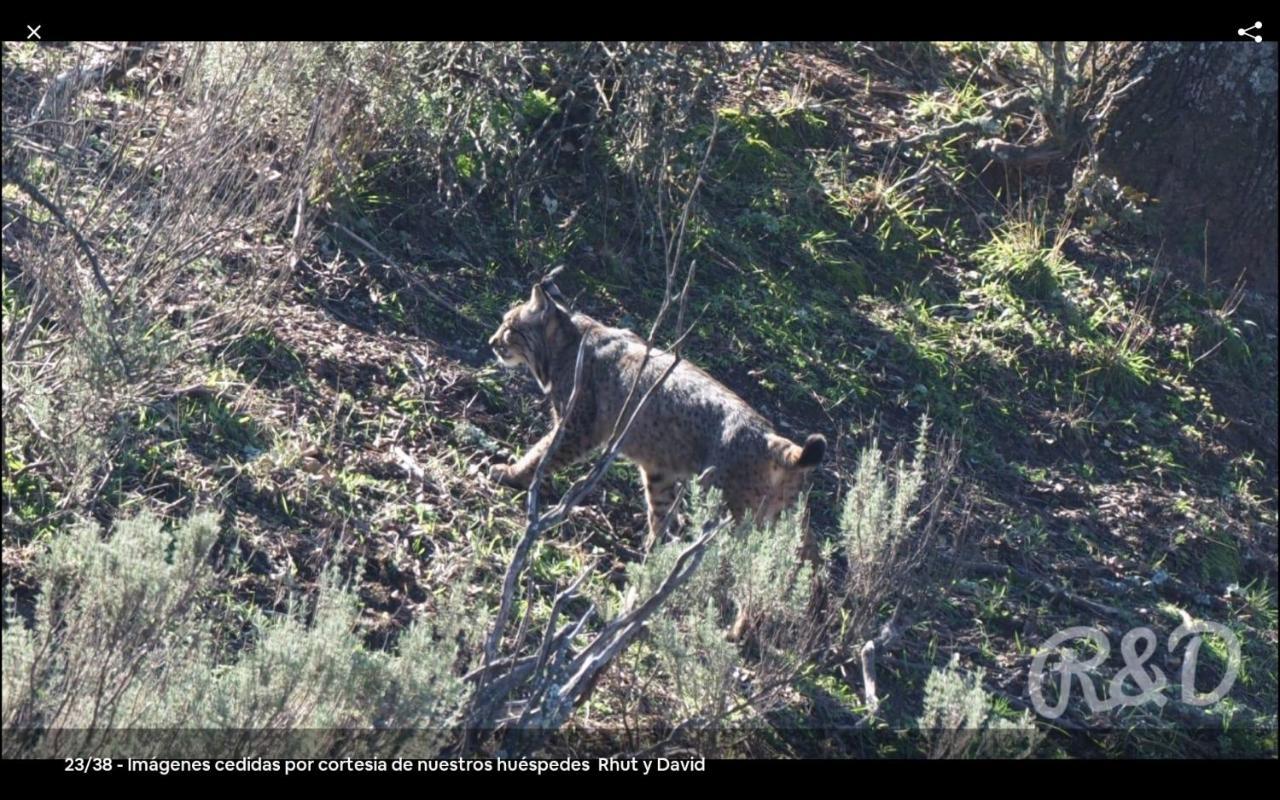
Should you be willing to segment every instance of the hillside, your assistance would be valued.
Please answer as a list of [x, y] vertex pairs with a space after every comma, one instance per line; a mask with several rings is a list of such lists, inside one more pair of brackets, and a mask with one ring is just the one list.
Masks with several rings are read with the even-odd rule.
[[[727, 644], [701, 600], [721, 591], [701, 572], [596, 680], [562, 734], [619, 753], [647, 748], [671, 733], [724, 732], [699, 744], [708, 756], [1277, 754], [1277, 326], [1274, 293], [1202, 280], [1194, 256], [1160, 239], [1143, 220], [1147, 199], [1071, 162], [1008, 167], [982, 141], [1034, 142], [1043, 123], [1044, 57], [1033, 45], [990, 43], [796, 45], [788, 48], [609, 45], [4, 45], [4, 726], [13, 727], [427, 728], [464, 704], [526, 523], [525, 494], [491, 484], [485, 474], [550, 430], [549, 413], [530, 374], [502, 369], [485, 340], [550, 267], [574, 310], [646, 334], [663, 301], [668, 272], [690, 280], [682, 354], [724, 382], [794, 440], [818, 430], [830, 443], [802, 519], [742, 560], [728, 543], [711, 555], [723, 570], [796, 561], [779, 543], [805, 525], [824, 550], [815, 590], [752, 641]], [[560, 614], [593, 613], [579, 635], [598, 630], [688, 542], [644, 558], [644, 500], [634, 466], [618, 460], [580, 506], [533, 544], [506, 646], [514, 662]], [[1058, 720], [1035, 715], [1027, 681], [1038, 646], [1077, 625], [1101, 629], [1112, 647], [1099, 687], [1122, 670], [1121, 637], [1142, 625], [1153, 630], [1169, 702], [1090, 711], [1078, 690]], [[1195, 619], [1226, 625], [1242, 644], [1234, 687], [1209, 709], [1179, 700], [1185, 654], [1164, 648], [1173, 629]], [[900, 552], [888, 544], [856, 587], [847, 505], [876, 481], [910, 506]], [[292, 679], [272, 717], [225, 685], [237, 665], [269, 657]], [[97, 677], [121, 696], [234, 696], [218, 709], [102, 703]], [[1224, 639], [1208, 636], [1199, 655], [1202, 693], [1229, 668]], [[869, 708], [860, 647], [878, 636], [877, 703]], [[159, 667], [182, 641], [200, 643], [180, 681]], [[544, 504], [562, 496], [586, 465], [550, 480]], [[655, 337], [660, 346], [677, 338], [674, 318]], [[910, 461], [927, 416], [921, 463]]]

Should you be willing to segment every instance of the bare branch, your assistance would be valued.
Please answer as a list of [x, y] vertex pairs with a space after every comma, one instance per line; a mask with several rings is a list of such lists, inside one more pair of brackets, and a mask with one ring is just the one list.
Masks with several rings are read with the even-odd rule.
[[92, 249], [78, 228], [67, 217], [62, 208], [48, 198], [36, 187], [21, 176], [5, 174], [4, 181], [13, 183], [33, 200], [50, 212], [59, 223], [70, 233], [78, 247], [82, 251], [89, 262], [96, 282], [106, 298], [112, 310], [113, 315], [118, 312], [113, 292], [106, 279], [99, 262]]
[[546, 462], [561, 442], [567, 422], [575, 407], [580, 390], [586, 343], [585, 336], [580, 343], [576, 357], [573, 388], [564, 412], [560, 417], [551, 444], [543, 454], [535, 470], [534, 477], [528, 491], [527, 506], [528, 523], [524, 534], [516, 549], [504, 580], [498, 614], [485, 646], [486, 661], [490, 662], [495, 658], [498, 644], [504, 632], [514, 599], [515, 588], [519, 575], [523, 570], [533, 543], [550, 524], [549, 519], [538, 515], [538, 495]]
[[[586, 699], [600, 674], [625, 648], [676, 589], [683, 585], [698, 567], [711, 540], [727, 523], [727, 518], [722, 517], [708, 522], [699, 538], [683, 550], [661, 584], [641, 605], [610, 623], [582, 651], [567, 662], [552, 665], [555, 673], [569, 676], [561, 685], [544, 679], [540, 684], [540, 690], [528, 699], [525, 712], [520, 716], [520, 726], [508, 738], [508, 751], [522, 752], [534, 745], [543, 734], [560, 727], [574, 708]], [[585, 614], [578, 624], [579, 629], [586, 620]]]

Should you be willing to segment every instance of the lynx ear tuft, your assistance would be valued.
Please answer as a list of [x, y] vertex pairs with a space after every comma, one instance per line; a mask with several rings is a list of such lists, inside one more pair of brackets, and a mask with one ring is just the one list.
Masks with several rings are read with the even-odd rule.
[[560, 264], [552, 269], [540, 280], [540, 284], [546, 288], [550, 289], [554, 284], [554, 280], [564, 269], [564, 265]]
[[568, 301], [555, 283], [556, 276], [564, 270], [564, 265], [559, 265], [551, 270], [540, 280], [538, 284], [544, 291], [547, 297], [559, 306], [567, 306]]

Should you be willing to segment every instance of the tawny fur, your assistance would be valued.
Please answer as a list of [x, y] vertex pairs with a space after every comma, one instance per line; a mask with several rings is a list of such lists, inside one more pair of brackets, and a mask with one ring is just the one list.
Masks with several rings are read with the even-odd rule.
[[[731, 513], [740, 521], [749, 511], [758, 522], [770, 522], [797, 498], [809, 473], [821, 462], [827, 444], [821, 435], [810, 435], [802, 447], [775, 433], [771, 425], [742, 399], [695, 365], [681, 360], [640, 413], [619, 451], [639, 466], [644, 484], [648, 514], [647, 548], [660, 539], [681, 482], [700, 475], [703, 485], [719, 488]], [[582, 384], [559, 447], [551, 454], [544, 469], [549, 473], [581, 460], [606, 443], [643, 363], [643, 376], [632, 406], [669, 366], [674, 356], [654, 348], [645, 364], [645, 341], [628, 330], [608, 327], [583, 314], [571, 314], [536, 284], [528, 301], [510, 310], [489, 342], [498, 358], [507, 365], [528, 367], [551, 402], [553, 429], [513, 464], [493, 466], [490, 475], [496, 482], [527, 489], [572, 393], [578, 346], [585, 336]]]

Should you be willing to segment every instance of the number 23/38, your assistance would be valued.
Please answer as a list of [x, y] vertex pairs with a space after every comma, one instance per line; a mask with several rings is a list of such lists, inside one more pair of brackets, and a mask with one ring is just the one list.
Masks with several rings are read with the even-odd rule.
[[107, 772], [113, 769], [114, 764], [111, 759], [103, 758], [80, 759], [72, 758], [64, 758], [65, 766], [65, 771], [72, 772]]

